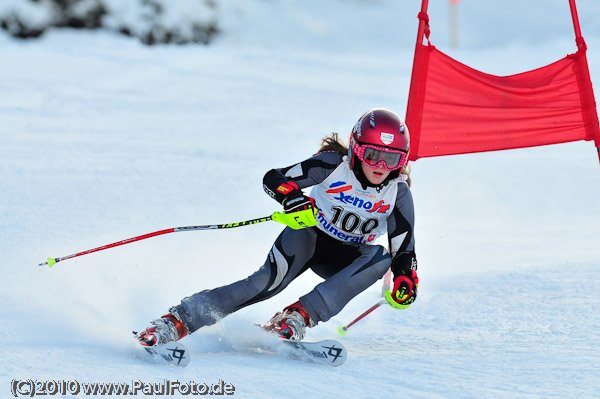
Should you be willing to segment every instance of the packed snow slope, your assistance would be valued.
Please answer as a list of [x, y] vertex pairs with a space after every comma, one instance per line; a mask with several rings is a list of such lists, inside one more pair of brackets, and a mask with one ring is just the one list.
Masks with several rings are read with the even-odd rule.
[[[345, 365], [335, 369], [264, 354], [232, 350], [232, 344], [315, 285], [320, 279], [307, 272], [278, 297], [245, 309], [183, 340], [192, 351], [192, 363], [185, 369], [143, 363], [131, 356], [129, 336], [189, 294], [246, 277], [262, 264], [282, 226], [270, 222], [238, 229], [170, 234], [61, 262], [50, 268], [37, 266], [40, 262], [149, 232], [177, 226], [232, 222], [268, 215], [281, 208], [261, 190], [262, 175], [271, 168], [290, 165], [315, 153], [322, 136], [336, 130], [346, 137], [358, 117], [370, 107], [386, 107], [405, 114], [419, 1], [280, 2], [232, 1], [222, 7], [223, 35], [210, 46], [146, 47], [134, 40], [103, 33], [56, 31], [37, 41], [21, 42], [0, 34], [2, 57], [0, 67], [0, 252], [2, 259], [0, 286], [0, 397], [11, 397], [12, 380], [75, 380], [79, 382], [188, 381], [215, 383], [221, 379], [235, 386], [234, 398], [288, 397], [535, 398], [600, 398], [600, 215], [600, 170], [594, 145], [584, 142], [492, 153], [422, 159], [412, 164], [420, 284], [419, 299], [405, 312], [381, 307], [340, 339], [351, 353]], [[519, 2], [459, 2], [460, 48], [449, 49], [446, 1], [431, 2], [432, 42], [461, 61], [489, 73], [507, 75], [542, 66], [575, 51], [567, 1], [534, 1], [519, 9]], [[593, 0], [578, 1], [593, 83], [600, 88], [600, 6]], [[334, 320], [309, 330], [307, 340], [336, 337], [336, 330], [379, 300], [379, 283], [353, 300]]]

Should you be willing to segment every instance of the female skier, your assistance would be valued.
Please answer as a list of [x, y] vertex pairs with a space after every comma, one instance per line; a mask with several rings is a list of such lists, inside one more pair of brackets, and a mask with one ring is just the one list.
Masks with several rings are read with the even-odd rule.
[[[178, 340], [202, 327], [214, 324], [223, 317], [251, 304], [270, 298], [282, 291], [293, 280], [309, 268], [325, 280], [313, 289], [270, 319], [263, 327], [289, 340], [303, 340], [306, 328], [328, 320], [341, 311], [350, 300], [376, 282], [391, 266], [394, 277], [392, 290], [386, 293], [386, 300], [394, 308], [406, 308], [417, 298], [418, 281], [413, 232], [414, 210], [407, 169], [409, 146], [409, 131], [398, 115], [386, 109], [372, 109], [363, 115], [352, 129], [349, 148], [340, 143], [336, 134], [325, 138], [319, 153], [304, 161], [285, 168], [269, 170], [263, 178], [265, 192], [284, 206], [285, 215], [291, 215], [289, 224], [277, 238], [263, 266], [248, 278], [223, 287], [202, 291], [182, 300], [180, 304], [169, 309], [169, 313], [154, 321], [137, 336], [143, 345], [152, 346]], [[387, 230], [390, 252], [373, 242]], [[309, 197], [301, 190], [313, 186]]]

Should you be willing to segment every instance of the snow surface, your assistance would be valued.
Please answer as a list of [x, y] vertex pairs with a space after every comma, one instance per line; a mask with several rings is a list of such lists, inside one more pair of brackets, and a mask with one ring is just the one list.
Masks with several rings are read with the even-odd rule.
[[[82, 382], [159, 382], [163, 379], [214, 383], [221, 379], [236, 386], [234, 398], [284, 397], [541, 398], [600, 398], [600, 235], [598, 209], [600, 181], [596, 151], [589, 141], [528, 149], [418, 160], [413, 166], [413, 191], [417, 215], [416, 231], [420, 281], [419, 300], [402, 313], [383, 306], [339, 338], [351, 353], [347, 363], [335, 369], [269, 355], [232, 350], [227, 338], [250, 334], [252, 322], [262, 322], [320, 281], [308, 272], [277, 297], [243, 310], [183, 340], [193, 353], [192, 363], [185, 369], [143, 363], [131, 356], [128, 336], [189, 294], [245, 277], [262, 264], [281, 227], [272, 222], [231, 230], [172, 234], [61, 262], [51, 269], [36, 267], [49, 256], [58, 257], [168, 227], [230, 222], [268, 215], [279, 208], [262, 190], [261, 181], [266, 170], [294, 163], [314, 153], [322, 136], [336, 130], [346, 136], [358, 117], [370, 107], [383, 106], [405, 113], [419, 1], [289, 2], [229, 1], [220, 8], [223, 33], [211, 46], [143, 46], [135, 40], [101, 32], [53, 31], [38, 41], [16, 41], [1, 33], [0, 95], [0, 252], [3, 262], [0, 290], [0, 338], [0, 398], [9, 397], [12, 379], [75, 380]], [[431, 2], [432, 42], [461, 61], [490, 73], [506, 75], [545, 65], [575, 51], [566, 1], [531, 1], [523, 11], [515, 0], [486, 5], [460, 2], [461, 48], [448, 49], [445, 1]], [[600, 6], [592, 0], [578, 2], [593, 83], [600, 88], [600, 33], [597, 23]], [[379, 300], [379, 283], [353, 300], [335, 319], [309, 331], [307, 340], [335, 337], [338, 325], [348, 322]], [[479, 14], [495, 16], [485, 23]]]

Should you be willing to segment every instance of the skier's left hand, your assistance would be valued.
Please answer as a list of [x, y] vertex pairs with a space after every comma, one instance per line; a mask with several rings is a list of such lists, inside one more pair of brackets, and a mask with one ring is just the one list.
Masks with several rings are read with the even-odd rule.
[[409, 270], [406, 274], [402, 274], [394, 278], [394, 282], [393, 289], [385, 293], [386, 302], [395, 309], [406, 309], [416, 300], [419, 281], [416, 270]]

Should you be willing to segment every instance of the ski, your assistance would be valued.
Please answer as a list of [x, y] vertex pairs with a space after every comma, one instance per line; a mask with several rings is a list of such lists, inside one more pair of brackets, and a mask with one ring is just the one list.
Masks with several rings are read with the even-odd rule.
[[186, 347], [179, 342], [169, 342], [165, 344], [157, 346], [152, 346], [150, 347], [141, 345], [136, 338], [136, 350], [134, 356], [151, 363], [165, 363], [180, 367], [186, 367], [190, 361], [190, 354]]
[[[347, 350], [340, 342], [332, 339], [311, 342], [307, 341], [294, 341], [281, 338], [273, 334], [266, 332], [259, 337], [255, 337], [250, 341], [233, 343], [234, 350], [252, 349], [260, 353], [267, 353], [321, 364], [333, 367], [341, 366], [347, 359]], [[178, 341], [171, 342], [156, 346], [144, 346], [134, 337], [135, 347], [134, 356], [147, 362], [158, 364], [167, 364], [179, 367], [186, 367], [190, 362], [190, 354], [187, 348]]]
[[289, 357], [310, 361], [334, 367], [339, 366], [344, 363], [347, 357], [347, 351], [343, 345], [338, 341], [331, 339], [311, 342], [307, 341], [293, 341], [282, 338], [271, 332], [266, 331], [260, 323], [253, 323], [265, 336], [261, 334], [262, 338], [257, 341], [254, 346], [260, 353], [264, 350], [272, 353], [279, 354]]
[[347, 357], [347, 351], [341, 343], [335, 340], [331, 339], [316, 342], [298, 341], [292, 341], [283, 339], [279, 339], [285, 348], [281, 353], [289, 352], [290, 355], [303, 359], [334, 367], [339, 366], [344, 363]]

